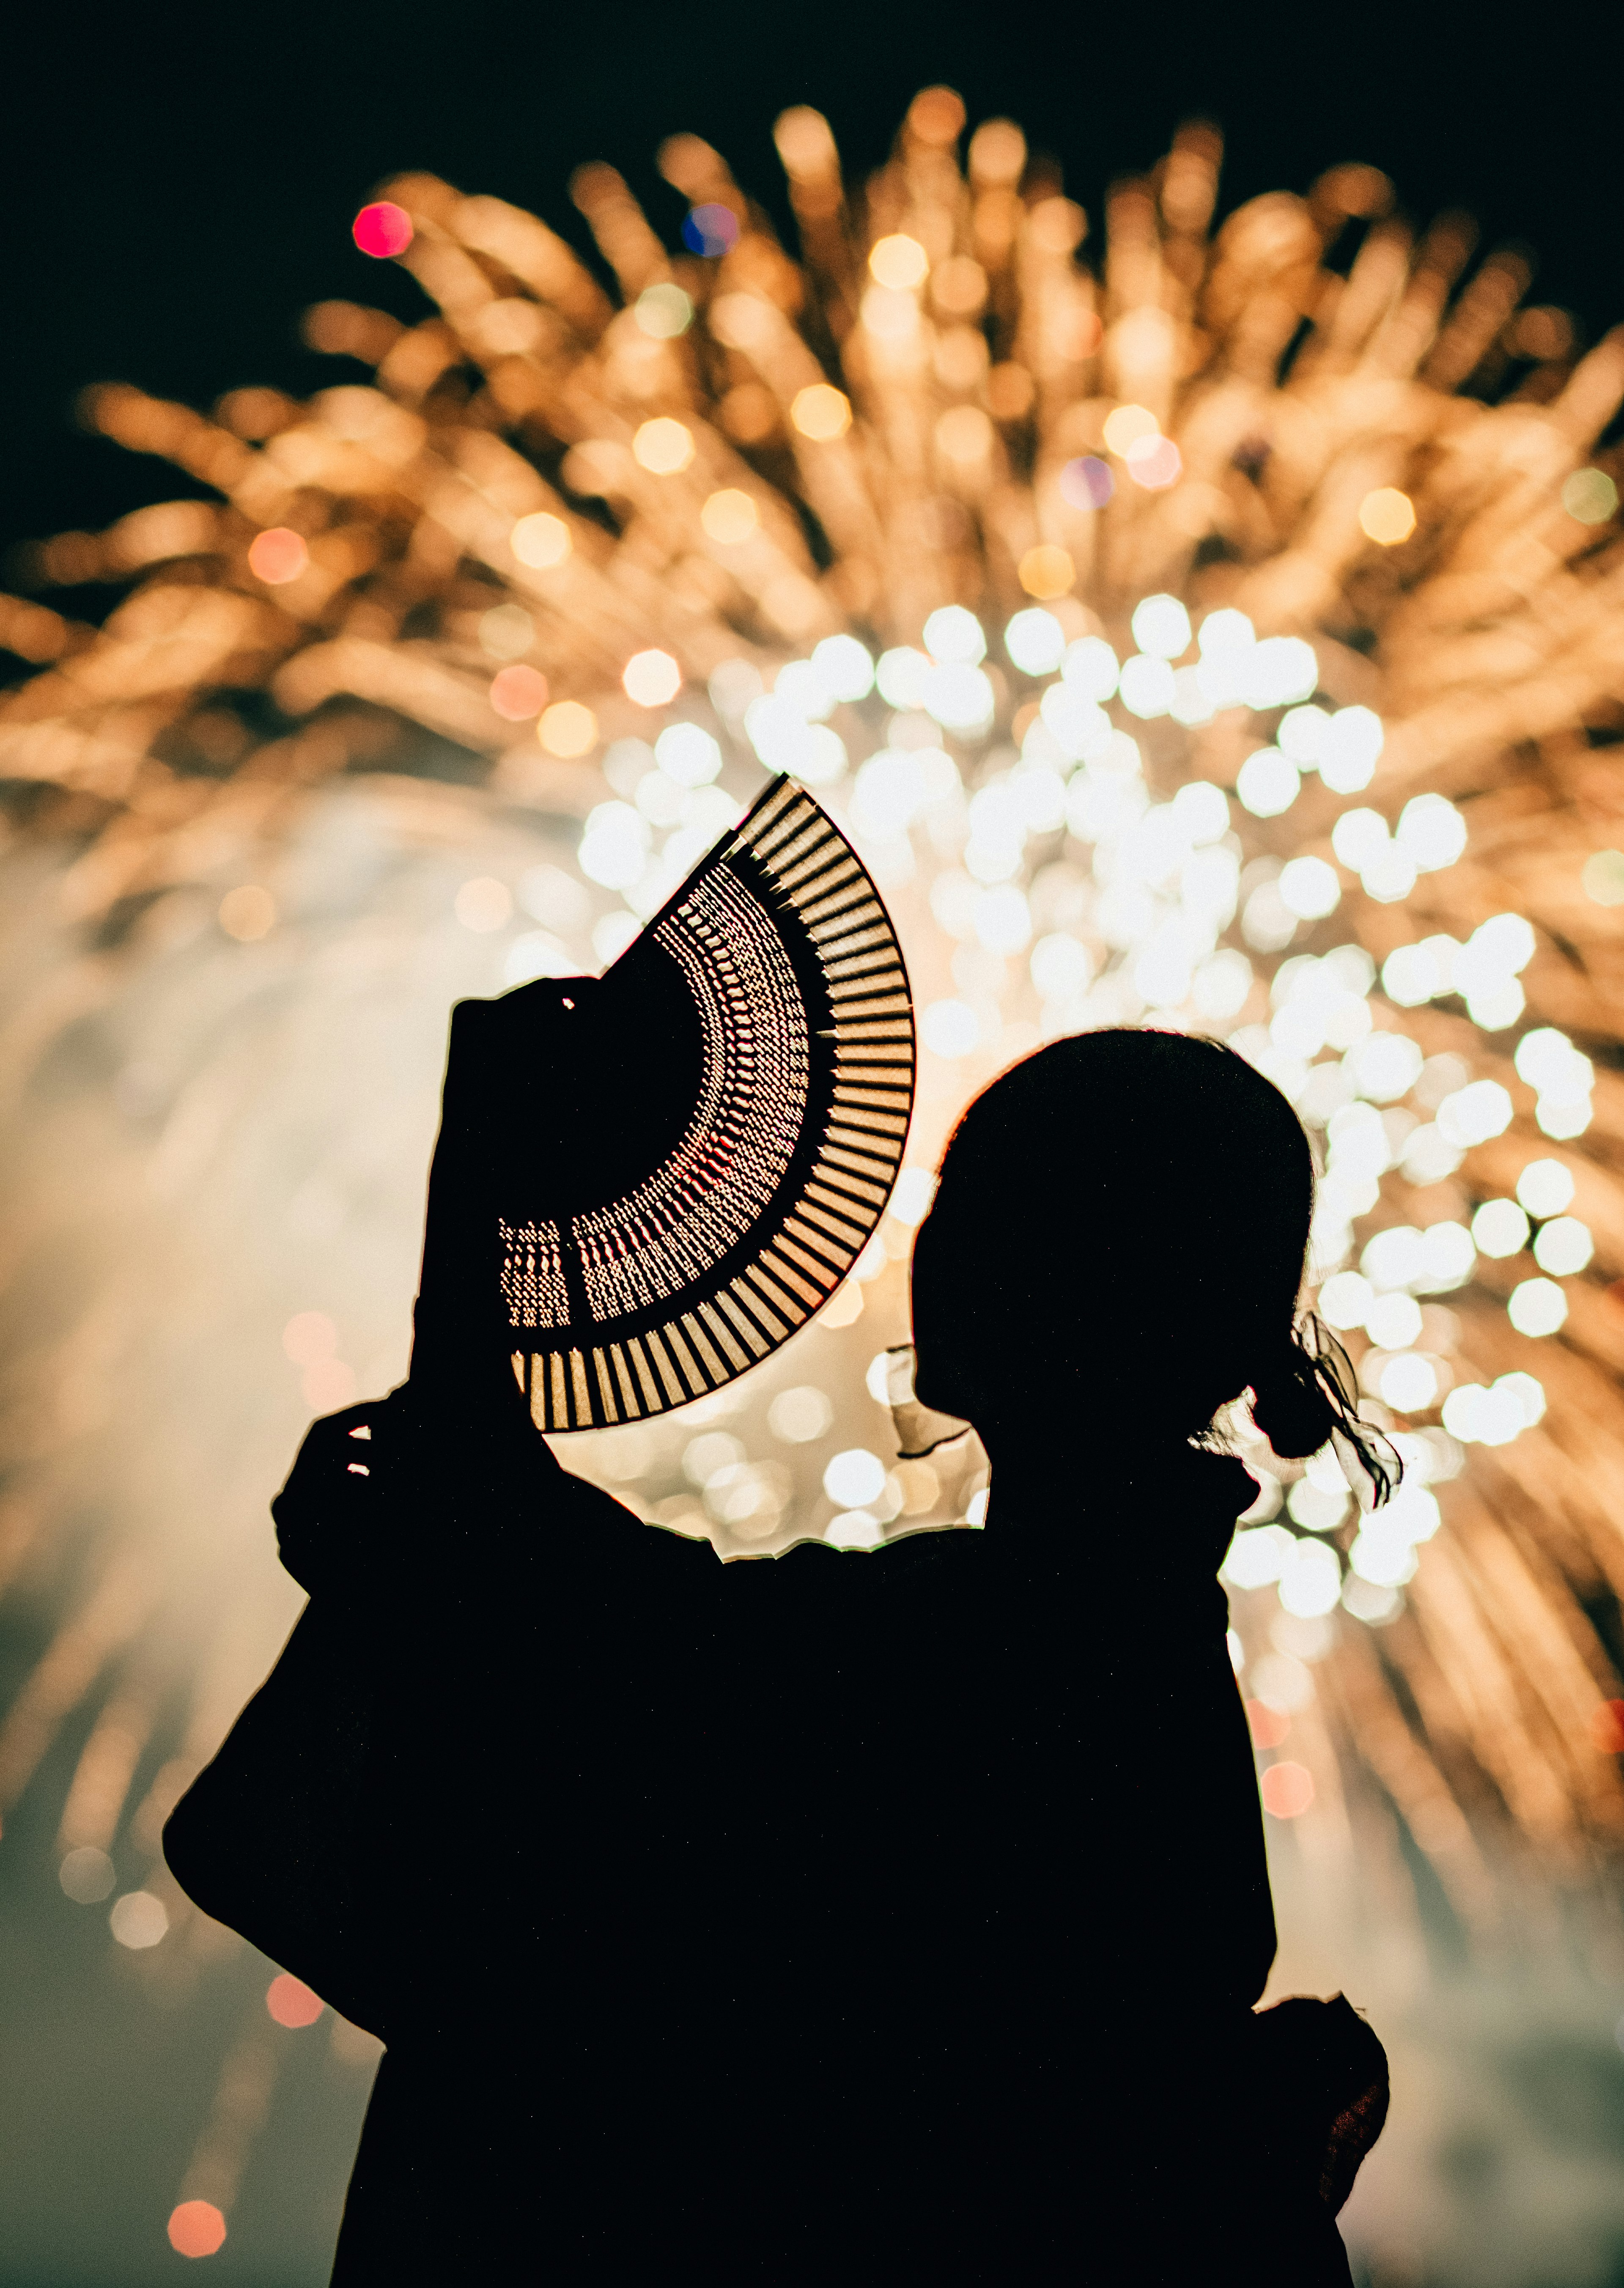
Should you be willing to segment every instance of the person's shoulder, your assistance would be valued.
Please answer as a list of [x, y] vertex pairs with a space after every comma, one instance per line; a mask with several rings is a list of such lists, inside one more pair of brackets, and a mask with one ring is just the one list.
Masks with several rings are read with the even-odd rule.
[[913, 1598], [937, 1589], [952, 1593], [978, 1569], [966, 1545], [978, 1545], [984, 1537], [977, 1529], [947, 1526], [915, 1529], [867, 1548], [839, 1548], [822, 1539], [807, 1538], [789, 1544], [772, 1556], [731, 1562], [726, 1569], [741, 1596], [763, 1600], [813, 1598], [840, 1609], [882, 1607], [898, 1598]]
[[561, 1466], [553, 1498], [569, 1512], [568, 1523], [587, 1537], [600, 1557], [658, 1570], [669, 1577], [689, 1577], [721, 1571], [714, 1546], [705, 1536], [692, 1536], [645, 1519], [606, 1489]]

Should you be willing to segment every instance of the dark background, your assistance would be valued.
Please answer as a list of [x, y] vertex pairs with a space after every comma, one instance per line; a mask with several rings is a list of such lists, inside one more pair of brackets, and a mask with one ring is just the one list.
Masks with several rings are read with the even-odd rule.
[[1329, 163], [1364, 158], [1393, 176], [1404, 210], [1419, 221], [1454, 205], [1477, 216], [1488, 243], [1515, 239], [1538, 258], [1533, 298], [1569, 307], [1590, 340], [1624, 314], [1624, 244], [1618, 229], [1620, 12], [1560, 4], [1523, 10], [1264, 4], [1058, 6], [1049, 0], [964, 5], [780, 0], [749, 10], [731, 0], [661, 7], [582, 0], [566, 6], [350, 0], [337, 6], [55, 5], [35, 0], [7, 33], [0, 219], [11, 333], [0, 388], [0, 563], [15, 541], [110, 518], [190, 488], [174, 473], [75, 430], [71, 402], [87, 382], [122, 377], [203, 406], [228, 387], [258, 380], [304, 391], [336, 376], [297, 341], [297, 314], [313, 299], [343, 294], [414, 314], [422, 306], [409, 279], [354, 251], [348, 224], [380, 176], [410, 164], [532, 206], [582, 245], [586, 234], [565, 187], [577, 163], [605, 156], [622, 167], [672, 243], [684, 205], [654, 171], [654, 148], [669, 131], [696, 130], [728, 154], [740, 180], [788, 220], [770, 124], [784, 105], [810, 101], [829, 115], [852, 178], [883, 158], [910, 95], [936, 80], [958, 87], [974, 122], [1007, 113], [1064, 166], [1067, 189], [1097, 217], [1106, 182], [1153, 163], [1183, 118], [1213, 117], [1227, 133], [1224, 209], [1265, 188], [1303, 187]]

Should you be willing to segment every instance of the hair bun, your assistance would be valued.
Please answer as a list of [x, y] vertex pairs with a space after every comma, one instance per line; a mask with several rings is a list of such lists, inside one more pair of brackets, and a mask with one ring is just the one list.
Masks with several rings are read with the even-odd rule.
[[1253, 1418], [1267, 1436], [1276, 1453], [1285, 1458], [1300, 1458], [1319, 1451], [1327, 1442], [1338, 1419], [1316, 1375], [1312, 1362], [1292, 1339], [1270, 1372], [1254, 1383]]
[[1295, 1328], [1253, 1386], [1252, 1417], [1281, 1458], [1302, 1458], [1318, 1451], [1337, 1433], [1351, 1443], [1371, 1482], [1369, 1492], [1374, 1506], [1385, 1501], [1396, 1488], [1402, 1472], [1398, 1456], [1379, 1429], [1359, 1416], [1357, 1378], [1345, 1351], [1311, 1311]]

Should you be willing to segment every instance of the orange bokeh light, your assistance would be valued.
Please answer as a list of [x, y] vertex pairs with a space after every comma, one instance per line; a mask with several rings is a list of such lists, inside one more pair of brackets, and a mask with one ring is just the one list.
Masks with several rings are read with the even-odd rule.
[[1067, 592], [1075, 582], [1075, 566], [1069, 553], [1058, 545], [1044, 544], [1033, 548], [1023, 556], [1018, 566], [1018, 579], [1026, 592], [1040, 600], [1050, 600]]
[[939, 418], [934, 431], [937, 448], [946, 458], [962, 466], [970, 466], [983, 460], [992, 449], [995, 433], [988, 416], [979, 407], [963, 405], [950, 408]]
[[289, 1973], [281, 1973], [270, 1982], [265, 1998], [266, 2010], [275, 2022], [286, 2028], [297, 2029], [312, 2025], [321, 2014], [325, 2006], [320, 1998], [305, 1983]]
[[894, 290], [915, 289], [923, 283], [930, 266], [926, 250], [918, 241], [905, 234], [896, 234], [880, 238], [869, 254], [869, 269], [880, 285]]
[[308, 545], [300, 535], [288, 528], [271, 528], [257, 535], [248, 551], [248, 563], [255, 576], [268, 584], [284, 584], [298, 578], [306, 570], [309, 561]]
[[1264, 1807], [1272, 1816], [1281, 1819], [1295, 1818], [1308, 1810], [1315, 1798], [1313, 1779], [1304, 1766], [1289, 1760], [1275, 1764], [1261, 1775], [1260, 1792]]
[[222, 900], [217, 915], [223, 932], [241, 942], [250, 942], [265, 938], [274, 926], [278, 913], [273, 897], [261, 886], [245, 883], [227, 892]]
[[1289, 1734], [1290, 1718], [1256, 1699], [1248, 1699], [1245, 1704], [1247, 1718], [1254, 1747], [1260, 1750], [1271, 1749], [1280, 1744]]
[[798, 432], [815, 441], [829, 441], [843, 434], [851, 425], [852, 412], [849, 400], [830, 384], [818, 383], [801, 389], [791, 402], [791, 420]]
[[1156, 437], [1160, 433], [1160, 424], [1155, 415], [1140, 404], [1126, 403], [1117, 406], [1103, 423], [1104, 441], [1112, 452], [1125, 457], [1131, 445]]
[[719, 544], [736, 545], [749, 539], [758, 528], [758, 511], [750, 494], [737, 489], [725, 489], [710, 495], [701, 510], [701, 524], [708, 537]]
[[178, 2204], [170, 2216], [167, 2228], [169, 2240], [177, 2252], [188, 2258], [202, 2258], [217, 2252], [226, 2237], [226, 2224], [221, 2211], [210, 2202], [193, 2200]]
[[583, 703], [566, 700], [549, 706], [540, 719], [537, 735], [544, 751], [561, 759], [574, 759], [588, 753], [597, 742], [598, 727], [595, 715]]
[[550, 690], [545, 676], [533, 667], [517, 663], [503, 669], [494, 677], [490, 688], [490, 703], [495, 714], [509, 721], [527, 721], [539, 715], [547, 703]]
[[1593, 1712], [1590, 1721], [1590, 1736], [1593, 1745], [1604, 1754], [1624, 1754], [1624, 1699], [1603, 1702]]
[[1366, 535], [1379, 545], [1390, 546], [1403, 543], [1414, 530], [1417, 518], [1409, 497], [1396, 488], [1384, 487], [1374, 489], [1365, 497], [1359, 510], [1359, 523]]
[[672, 474], [685, 469], [694, 458], [695, 448], [692, 433], [684, 423], [670, 417], [659, 417], [644, 423], [634, 434], [632, 452], [639, 465], [654, 474]]
[[572, 537], [567, 525], [558, 517], [543, 511], [521, 517], [513, 527], [509, 544], [517, 560], [533, 568], [551, 568], [563, 562], [572, 553]]

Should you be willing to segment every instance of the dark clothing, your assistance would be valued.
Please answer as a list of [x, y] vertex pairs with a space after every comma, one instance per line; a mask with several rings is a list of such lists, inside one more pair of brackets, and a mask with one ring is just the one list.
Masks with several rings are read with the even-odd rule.
[[804, 1545], [777, 1560], [720, 1564], [709, 1546], [654, 1529], [565, 1471], [523, 1426], [441, 1474], [395, 1402], [371, 1411], [365, 1480], [353, 1474], [321, 1425], [278, 1508], [287, 1560], [314, 1596], [345, 1610], [370, 1707], [367, 1779], [330, 1849], [347, 1906], [323, 1958], [291, 1965], [388, 2040], [334, 2275], [341, 2284], [412, 2276], [617, 2281], [676, 2263], [724, 2283], [1117, 2281], [1346, 2282], [1339, 2239], [1311, 2187], [1266, 2183], [1269, 2106], [1256, 2088], [1253, 2015], [1275, 1948], [1252, 1756], [1227, 1652], [1216, 1564], [1254, 1485], [1237, 1463], [1192, 1454], [1074, 1494], [1032, 1477], [979, 1530], [918, 1535], [869, 1554]]

